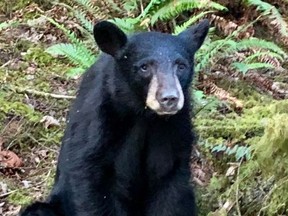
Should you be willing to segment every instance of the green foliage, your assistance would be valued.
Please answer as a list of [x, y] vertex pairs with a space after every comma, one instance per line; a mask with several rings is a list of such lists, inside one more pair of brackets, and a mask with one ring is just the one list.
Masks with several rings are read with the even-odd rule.
[[249, 160], [251, 157], [251, 152], [250, 147], [236, 145], [232, 147], [226, 146], [225, 144], [221, 144], [213, 147], [211, 151], [214, 152], [222, 152], [228, 155], [228, 156], [233, 155], [235, 155], [237, 161], [239, 161], [243, 159]]
[[273, 186], [269, 192], [266, 196], [262, 205], [261, 212], [264, 213], [264, 212], [268, 215], [278, 215], [285, 212], [285, 208], [288, 204], [288, 197], [287, 193], [288, 187], [288, 179], [287, 177], [288, 173], [287, 169], [288, 163], [287, 157], [288, 151], [288, 127], [287, 123], [288, 119], [288, 112], [287, 108], [288, 102], [287, 100], [285, 101], [280, 101], [277, 106], [271, 107], [273, 112], [273, 116], [266, 121], [264, 134], [259, 141], [253, 147], [255, 154], [254, 160], [257, 162], [259, 169], [263, 175], [263, 179], [268, 179], [273, 178], [274, 180]]
[[258, 59], [256, 58], [266, 57], [264, 56], [271, 58], [275, 58], [282, 62], [284, 61], [284, 59], [282, 55], [272, 52], [259, 51], [257, 52], [256, 53], [251, 55], [244, 60], [246, 63], [250, 63], [256, 60]]
[[135, 14], [137, 12], [138, 6], [139, 1], [135, 0], [124, 0], [123, 7], [129, 16], [129, 14]]
[[15, 27], [19, 25], [19, 22], [15, 21], [7, 21], [9, 22], [4, 22], [0, 23], [0, 31], [1, 31], [7, 28], [11, 27]]
[[231, 64], [232, 67], [241, 72], [244, 74], [246, 74], [249, 70], [263, 68], [273, 68], [275, 67], [271, 64], [267, 63], [263, 63], [259, 62], [253, 63], [236, 62], [235, 62]]
[[199, 20], [206, 15], [210, 13], [212, 13], [215, 11], [205, 11], [200, 13], [195, 16], [193, 16], [181, 25], [179, 25], [175, 26], [174, 34], [176, 35], [187, 29], [188, 27], [192, 25], [197, 21]]
[[[263, 136], [259, 142], [255, 147], [255, 150], [257, 154], [257, 159], [259, 163], [264, 168], [263, 171], [267, 173], [272, 173], [278, 176], [288, 176], [288, 171], [286, 168], [288, 165], [288, 161], [284, 160], [288, 153], [288, 127], [287, 123], [288, 119], [288, 111], [285, 113], [277, 113], [271, 118], [269, 120], [266, 124], [265, 131]], [[277, 169], [274, 168], [277, 167]]]
[[161, 2], [161, 5], [157, 10], [151, 17], [151, 23], [153, 24], [157, 21], [159, 20], [164, 21], [169, 20], [176, 17], [178, 15], [185, 11], [196, 9], [207, 10], [207, 9], [212, 10], [210, 9], [219, 10], [226, 10], [226, 8], [220, 4], [217, 3], [212, 1], [208, 1], [190, 0], [180, 0], [176, 1], [170, 0], [165, 1]]
[[[282, 110], [276, 107], [283, 107], [283, 101], [276, 101], [272, 103], [268, 106], [263, 106], [265, 104], [270, 102], [264, 101], [262, 106], [262, 104], [255, 106], [255, 105], [250, 108], [244, 110], [243, 114], [240, 116], [235, 113], [230, 113], [223, 116], [220, 114], [216, 114], [213, 112], [207, 114], [206, 112], [197, 114], [195, 123], [197, 131], [199, 135], [201, 140], [206, 141], [203, 145], [207, 148], [211, 149], [216, 146], [222, 144], [226, 141], [231, 141], [234, 143], [242, 143], [247, 144], [247, 142], [252, 143], [250, 139], [260, 137], [264, 134], [265, 123], [267, 119], [273, 117], [275, 110]], [[251, 103], [248, 100], [246, 103], [247, 104]], [[287, 101], [284, 103], [287, 104]]]
[[94, 4], [93, 4], [91, 0], [74, 0], [77, 4], [78, 2], [78, 5], [82, 6], [84, 9], [92, 14], [102, 13], [101, 12], [101, 11], [99, 7], [98, 7]]
[[[83, 68], [83, 71], [89, 67], [95, 62], [95, 57], [91, 54], [93, 53], [86, 53], [81, 47], [74, 44], [70, 44], [60, 43], [61, 44], [56, 44], [50, 47], [46, 50], [47, 52], [54, 56], [56, 56], [60, 55], [65, 56], [73, 63], [79, 66], [79, 70], [80, 72]], [[76, 72], [75, 70], [72, 72]], [[76, 74], [72, 74], [70, 75], [74, 75]]]
[[30, 48], [29, 48], [24, 56], [24, 58], [26, 61], [30, 61], [35, 63], [40, 66], [46, 66], [51, 65], [51, 63], [55, 62], [55, 59], [41, 48], [39, 47], [32, 47]]
[[24, 117], [28, 119], [29, 121], [34, 122], [36, 123], [40, 121], [41, 117], [41, 115], [27, 105], [17, 101], [13, 102], [6, 101], [5, 99], [0, 97], [0, 111], [6, 114], [12, 114], [18, 116]]
[[110, 21], [116, 25], [120, 28], [126, 33], [133, 33], [137, 28], [140, 29], [142, 28], [139, 25], [140, 19], [136, 18], [115, 18], [110, 20], [108, 21]]
[[274, 68], [275, 66], [269, 63], [265, 63], [261, 62], [256, 59], [257, 56], [267, 56], [274, 57], [281, 61], [287, 57], [287, 55], [285, 51], [274, 43], [272, 42], [256, 38], [251, 38], [245, 39], [238, 41], [236, 39], [232, 39], [232, 37], [226, 37], [228, 38], [216, 40], [209, 43], [204, 44], [198, 53], [197, 52], [196, 58], [199, 62], [195, 69], [197, 71], [202, 70], [208, 67], [210, 67], [213, 62], [217, 62], [220, 59], [235, 54], [240, 51], [245, 51], [250, 49], [254, 49], [258, 50], [256, 54], [251, 54], [242, 62], [234, 62], [231, 66], [244, 73], [249, 72], [247, 71], [251, 69], [266, 68]]
[[32, 202], [33, 200], [33, 198], [26, 192], [28, 191], [23, 190], [19, 190], [11, 194], [8, 198], [9, 202], [17, 205], [21, 205], [23, 206], [28, 204]]
[[285, 51], [274, 43], [269, 41], [262, 40], [257, 38], [248, 38], [250, 39], [246, 39], [242, 40], [236, 44], [236, 46], [230, 48], [232, 49], [227, 51], [231, 53], [231, 50], [235, 49], [239, 51], [244, 50], [251, 49], [255, 48], [254, 49], [258, 50], [256, 53], [249, 56], [242, 62], [234, 62], [231, 66], [237, 70], [245, 74], [246, 73], [250, 70], [254, 69], [265, 68], [275, 68], [275, 67], [272, 63], [259, 62], [259, 58], [265, 56], [269, 58], [275, 58], [279, 60], [282, 63], [287, 56], [287, 55]]
[[[221, 176], [217, 178], [213, 177], [209, 185], [209, 194], [218, 194], [218, 197], [225, 197], [225, 201], [227, 200], [236, 201], [235, 193], [239, 193], [244, 199], [237, 201], [241, 203], [241, 213], [244, 215], [285, 215], [288, 204], [288, 197], [287, 193], [288, 187], [287, 169], [288, 163], [287, 157], [288, 151], [288, 125], [286, 124], [288, 120], [288, 100], [281, 101], [272, 101], [249, 108], [241, 116], [233, 115], [228, 115], [228, 119], [223, 119], [218, 116], [213, 116], [214, 120], [210, 127], [205, 129], [199, 126], [199, 122], [206, 121], [212, 116], [197, 116], [196, 124], [201, 138], [206, 135], [206, 130], [214, 127], [214, 125], [222, 130], [222, 136], [218, 137], [218, 131], [215, 130], [208, 132], [205, 139], [207, 143], [204, 147], [216, 152], [222, 152], [227, 155], [235, 155], [237, 160], [246, 159], [246, 162], [241, 165], [239, 176], [228, 185], [218, 184], [216, 183], [221, 180]], [[226, 140], [230, 140], [232, 137], [235, 142], [240, 142], [242, 145], [234, 145], [234, 147], [230, 148], [223, 144]], [[239, 123], [247, 128], [241, 131], [246, 136], [235, 136], [235, 132]], [[259, 127], [259, 131], [255, 133], [254, 127]], [[222, 167], [226, 165], [226, 161], [222, 161]], [[200, 198], [209, 202], [208, 198], [204, 197]], [[250, 157], [251, 151], [254, 154]], [[229, 133], [234, 133], [230, 137]], [[241, 139], [234, 139], [238, 137]]]
[[54, 24], [57, 28], [61, 29], [70, 40], [73, 43], [62, 43], [53, 45], [49, 47], [46, 51], [50, 54], [54, 56], [62, 55], [66, 57], [74, 64], [78, 66], [78, 68], [71, 71], [70, 71], [69, 75], [73, 76], [78, 74], [78, 72], [82, 72], [86, 69], [91, 66], [94, 62], [96, 58], [93, 51], [87, 47], [84, 41], [82, 41], [76, 37], [75, 33], [70, 31], [52, 19], [51, 18], [47, 18], [50, 22]]
[[287, 32], [288, 27], [287, 23], [285, 21], [282, 16], [279, 12], [277, 8], [274, 8], [276, 7], [272, 5], [267, 2], [265, 2], [261, 0], [246, 0], [244, 1], [247, 5], [252, 6], [256, 6], [257, 11], [261, 11], [263, 16], [267, 17], [276, 24], [276, 26], [280, 28], [280, 34], [282, 34], [284, 36], [288, 36], [288, 30]]
[[238, 51], [243, 50], [245, 50], [251, 48], [257, 48], [267, 50], [284, 57], [288, 56], [284, 50], [274, 43], [270, 41], [262, 40], [264, 39], [254, 38], [252, 37], [248, 39], [244, 39], [240, 41], [239, 41], [235, 47], [231, 47], [232, 49], [234, 48], [238, 50]]

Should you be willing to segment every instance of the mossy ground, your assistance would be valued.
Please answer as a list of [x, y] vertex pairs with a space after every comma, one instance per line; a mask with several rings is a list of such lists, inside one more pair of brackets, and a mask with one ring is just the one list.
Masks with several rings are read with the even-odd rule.
[[[71, 100], [65, 99], [57, 99], [50, 96], [46, 97], [36, 94], [27, 93], [25, 90], [37, 91], [62, 95], [74, 95], [78, 81], [67, 77], [65, 72], [72, 67], [63, 60], [55, 59], [44, 51], [47, 45], [40, 40], [37, 42], [31, 42], [31, 30], [29, 26], [24, 23], [14, 28], [10, 28], [0, 31], [0, 123], [0, 128], [1, 148], [7, 150], [14, 152], [18, 157], [22, 159], [23, 166], [19, 168], [0, 168], [0, 182], [2, 189], [0, 196], [1, 209], [4, 215], [16, 215], [21, 205], [25, 205], [36, 199], [41, 199], [47, 195], [51, 187], [54, 180], [55, 166], [61, 139], [65, 125], [65, 118], [71, 102]], [[40, 120], [45, 116], [50, 116], [56, 119], [60, 124], [60, 126], [53, 126], [46, 128], [44, 124]], [[26, 6], [31, 1], [20, 1]], [[36, 37], [37, 29], [36, 27], [34, 34]], [[23, 7], [20, 4], [16, 7]]]
[[[204, 111], [197, 114], [195, 121], [196, 128], [199, 135], [199, 145], [202, 152], [206, 159], [210, 160], [214, 168], [214, 173], [208, 185], [204, 188], [200, 188], [199, 193], [201, 209], [200, 215], [207, 215], [210, 211], [210, 215], [220, 216], [227, 215], [243, 215], [287, 215], [288, 205], [287, 186], [288, 188], [287, 172], [288, 128], [287, 124], [288, 118], [288, 100], [277, 101], [268, 96], [264, 96], [256, 91], [246, 87], [236, 93], [237, 97], [244, 101], [244, 109], [240, 116], [236, 111], [223, 115], [215, 110], [208, 113]], [[249, 160], [244, 159], [237, 161], [234, 154], [229, 155], [222, 151], [212, 153], [212, 149], [219, 145], [223, 145], [232, 148], [236, 145], [243, 146], [249, 146], [252, 154]], [[236, 172], [231, 176], [227, 176], [227, 171], [234, 162], [238, 163]], [[229, 202], [233, 203], [231, 209], [221, 209], [221, 203]], [[213, 214], [211, 207], [215, 208]]]
[[[239, 81], [232, 83], [222, 80], [218, 84], [226, 89], [234, 96], [243, 101], [244, 107], [241, 113], [232, 111], [224, 112], [217, 106], [199, 110], [194, 120], [197, 131], [199, 135], [198, 149], [200, 153], [196, 158], [202, 169], [207, 172], [208, 180], [204, 186], [197, 186], [197, 195], [201, 216], [212, 215], [216, 216], [235, 215], [256, 215], [287, 215], [288, 197], [286, 192], [288, 188], [287, 171], [288, 161], [287, 157], [288, 145], [288, 100], [277, 101], [255, 89], [246, 83]], [[62, 59], [56, 59], [47, 54], [44, 49], [49, 45], [40, 38], [37, 42], [31, 41], [31, 37], [43, 33], [43, 28], [35, 28], [33, 34], [28, 34], [32, 28], [25, 24], [0, 32], [0, 135], [2, 148], [15, 152], [23, 161], [23, 167], [15, 169], [0, 169], [0, 202], [5, 204], [1, 207], [5, 216], [16, 215], [20, 206], [30, 203], [32, 200], [45, 198], [52, 185], [55, 173], [55, 166], [61, 139], [65, 125], [65, 119], [71, 100], [54, 98], [25, 92], [25, 89], [58, 94], [74, 95], [78, 81], [67, 77], [66, 72], [71, 66]], [[251, 157], [236, 161], [236, 152], [229, 155], [223, 151], [211, 152], [218, 145], [228, 146], [230, 148], [237, 146], [250, 147]], [[30, 4], [30, 0], [23, 0], [12, 6], [6, 1], [0, 3], [0, 8], [11, 8], [4, 13], [9, 14]], [[46, 128], [40, 120], [45, 116], [51, 116], [60, 122], [60, 126]], [[30, 12], [23, 15], [25, 21], [39, 16], [38, 12]], [[276, 80], [286, 81], [287, 71], [274, 78]], [[229, 167], [237, 165], [235, 173], [231, 175], [226, 175]], [[223, 207], [225, 203], [231, 203], [231, 208], [227, 209]], [[43, 6], [43, 10], [50, 5], [46, 2]], [[24, 38], [25, 32], [29, 35]]]

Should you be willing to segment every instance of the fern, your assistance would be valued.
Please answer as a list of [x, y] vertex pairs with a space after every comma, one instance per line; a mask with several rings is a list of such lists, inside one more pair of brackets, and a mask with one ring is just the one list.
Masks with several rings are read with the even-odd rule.
[[[208, 44], [204, 44], [200, 50], [196, 55], [196, 59], [199, 63], [196, 65], [195, 70], [195, 71], [199, 71], [203, 69], [209, 65], [211, 61], [211, 59], [212, 61], [216, 55], [218, 59], [224, 56], [226, 56], [230, 53], [231, 53], [235, 50], [236, 50], [237, 43], [234, 40], [230, 39], [227, 36], [227, 38], [214, 41]], [[221, 53], [220, 51], [221, 49]], [[229, 53], [228, 51], [229, 49]]]
[[233, 155], [235, 155], [237, 161], [241, 161], [239, 160], [246, 158], [248, 161], [251, 157], [251, 149], [250, 147], [235, 145], [234, 147], [230, 147], [223, 144], [219, 144], [219, 145], [214, 146], [211, 151], [212, 152], [222, 152], [228, 155], [228, 156]]
[[84, 42], [79, 40], [76, 36], [74, 32], [72, 32], [67, 29], [62, 25], [53, 20], [53, 19], [46, 17], [47, 21], [48, 20], [58, 28], [64, 32], [64, 33], [68, 38], [71, 42], [71, 44], [59, 44], [53, 45], [47, 49], [45, 50], [49, 53], [53, 55], [62, 55], [66, 57], [74, 63], [74, 64], [79, 65], [85, 68], [88, 68], [95, 60], [94, 53], [90, 50], [89, 50]]
[[263, 68], [273, 68], [275, 67], [271, 64], [267, 63], [263, 63], [259, 62], [253, 63], [236, 62], [235, 62], [230, 65], [235, 68], [237, 70], [238, 70], [244, 74], [246, 74], [249, 70]]
[[121, 18], [123, 19], [117, 18], [113, 18], [115, 19], [108, 20], [113, 23], [123, 30], [126, 33], [130, 33], [135, 31], [137, 24], [139, 24], [139, 20], [136, 18]]
[[280, 56], [286, 57], [287, 55], [285, 51], [274, 43], [272, 42], [267, 41], [262, 39], [254, 38], [248, 38], [250, 39], [245, 39], [241, 41], [237, 44], [237, 48], [238, 50], [242, 50], [250, 48], [260, 48], [272, 51], [277, 54], [282, 55]]
[[81, 75], [86, 69], [87, 68], [77, 67], [76, 68], [72, 68], [67, 71], [67, 76], [69, 77], [73, 77]]
[[91, 0], [73, 0], [77, 3], [86, 9], [86, 11], [87, 11], [94, 15], [96, 14], [100, 15], [98, 14], [101, 14], [101, 12], [100, 8], [94, 5]]
[[151, 14], [151, 10], [152, 10], [157, 6], [165, 2], [165, 0], [151, 0], [148, 5], [147, 5], [143, 11], [137, 18], [140, 19], [146, 17], [150, 12]]
[[137, 11], [138, 7], [137, 2], [137, 0], [125, 0], [123, 4], [123, 7], [127, 13], [128, 14], [132, 14]]
[[287, 24], [280, 13], [279, 12], [275, 7], [267, 2], [266, 2], [259, 0], [246, 0], [245, 3], [250, 6], [252, 6], [250, 5], [256, 6], [256, 10], [261, 11], [264, 16], [266, 16], [272, 21], [276, 22], [278, 24], [276, 24], [280, 31], [281, 35], [286, 36], [288, 36], [288, 31], [287, 33], [288, 26]]
[[173, 34], [177, 34], [176, 35], [187, 29], [187, 28], [193, 24], [198, 20], [205, 16], [205, 15], [213, 12], [215, 11], [205, 11], [207, 12], [202, 12], [198, 14], [197, 15], [192, 17], [184, 23], [182, 25], [178, 25], [176, 26]]
[[74, 11], [74, 13], [76, 17], [80, 22], [85, 29], [90, 33], [92, 34], [93, 32], [93, 28], [94, 26], [92, 22], [87, 19], [84, 12], [80, 11]]
[[95, 58], [93, 54], [88, 52], [83, 51], [82, 47], [78, 47], [78, 46], [74, 44], [60, 43], [61, 44], [57, 44], [53, 45], [46, 49], [47, 50], [45, 51], [54, 56], [61, 55], [65, 56], [66, 57], [74, 63], [74, 64], [79, 65], [84, 68], [88, 68], [89, 67], [95, 62]]
[[66, 7], [67, 8], [73, 12], [75, 16], [80, 22], [80, 23], [83, 27], [79, 30], [83, 30], [83, 28], [85, 29], [86, 33], [86, 34], [90, 35], [89, 34], [93, 33], [93, 26], [94, 26], [92, 22], [86, 18], [86, 13], [80, 9], [75, 9], [72, 7], [64, 3], [54, 3], [60, 6]]
[[209, 9], [222, 10], [226, 10], [226, 8], [220, 4], [216, 3], [212, 1], [190, 0], [181, 0], [175, 1], [171, 1], [166, 3], [161, 7], [157, 10], [157, 12], [152, 15], [151, 19], [151, 23], [154, 24], [156, 21], [161, 20], [163, 21], [171, 19], [175, 17], [184, 11], [195, 9]]
[[276, 53], [271, 52], [267, 51], [269, 52], [261, 51], [259, 51], [255, 53], [245, 59], [245, 63], [249, 63], [253, 62], [253, 60], [260, 58], [264, 56], [267, 56], [278, 59], [279, 60], [282, 62], [284, 61], [283, 57], [280, 55]]
[[252, 59], [256, 59], [254, 58], [265, 55], [271, 56], [283, 61], [287, 56], [284, 50], [282, 49], [274, 43], [260, 39], [254, 38], [245, 39], [238, 42], [228, 37], [220, 40], [212, 41], [214, 42], [204, 44], [197, 54], [195, 59], [199, 61], [195, 68], [195, 72], [201, 70], [208, 66], [213, 62], [217, 61], [217, 60], [228, 56], [239, 51], [251, 49], [251, 48], [260, 49], [258, 54], [253, 54], [246, 59], [243, 63], [234, 63], [233, 67], [240, 71], [244, 73], [251, 69], [264, 68], [264, 67], [269, 68], [275, 68], [271, 63], [252, 62]]
[[251, 26], [256, 22], [257, 22], [260, 17], [258, 17], [258, 18], [248, 24], [244, 26], [242, 26], [235, 31], [224, 39], [217, 40], [212, 42], [208, 44], [208, 43], [204, 44], [196, 54], [196, 59], [199, 63], [196, 65], [195, 70], [196, 72], [201, 70], [210, 65], [211, 61], [216, 57], [218, 59], [225, 56], [237, 51], [237, 46], [238, 48], [237, 42], [232, 39], [240, 33], [240, 32], [244, 31]]

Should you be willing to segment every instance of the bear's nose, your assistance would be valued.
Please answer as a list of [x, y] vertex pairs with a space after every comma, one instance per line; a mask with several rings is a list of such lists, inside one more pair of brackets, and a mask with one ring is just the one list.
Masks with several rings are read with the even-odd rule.
[[159, 98], [158, 101], [162, 107], [163, 108], [169, 110], [175, 108], [176, 108], [176, 107], [178, 103], [179, 99], [178, 95], [176, 91], [167, 91], [169, 92], [162, 93]]

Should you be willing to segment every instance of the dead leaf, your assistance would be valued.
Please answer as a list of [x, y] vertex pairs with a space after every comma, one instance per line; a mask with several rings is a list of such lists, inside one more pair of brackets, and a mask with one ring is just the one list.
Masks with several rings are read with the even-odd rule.
[[222, 101], [226, 101], [238, 109], [242, 109], [243, 107], [243, 102], [236, 98], [231, 96], [227, 91], [217, 86], [217, 85], [210, 81], [206, 81], [204, 82], [205, 86], [205, 90], [204, 90], [206, 94], [211, 94], [215, 96], [220, 100]]
[[31, 181], [23, 180], [22, 182], [24, 186], [24, 188], [29, 188], [31, 185]]
[[55, 117], [49, 116], [44, 116], [40, 121], [40, 123], [44, 123], [44, 126], [46, 129], [50, 127], [51, 126], [60, 126], [60, 125], [59, 121], [54, 118]]
[[1, 191], [3, 191], [0, 193], [7, 193], [8, 191], [8, 187], [6, 183], [2, 182], [0, 182]]
[[14, 152], [10, 151], [0, 151], [0, 165], [8, 168], [14, 168], [21, 167], [23, 163], [22, 162], [22, 161]]
[[226, 172], [225, 176], [227, 177], [234, 176], [236, 172], [236, 171], [239, 166], [238, 164], [234, 164], [230, 166]]

